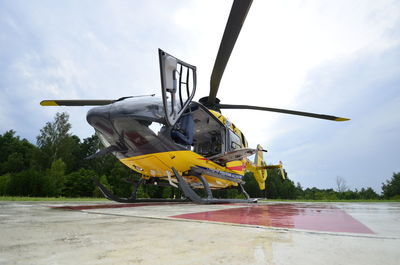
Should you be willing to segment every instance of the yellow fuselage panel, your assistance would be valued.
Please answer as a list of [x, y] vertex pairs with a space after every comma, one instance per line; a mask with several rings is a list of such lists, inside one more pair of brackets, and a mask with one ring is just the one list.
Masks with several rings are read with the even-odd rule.
[[[192, 151], [172, 151], [168, 152], [156, 153], [132, 157], [128, 158], [120, 159], [120, 161], [133, 170], [143, 175], [144, 178], [151, 177], [159, 177], [164, 178], [170, 175], [175, 180], [174, 175], [171, 168], [174, 167], [181, 175], [184, 173], [188, 173], [191, 167], [197, 166], [238, 174], [244, 175], [244, 163], [241, 161], [234, 161], [227, 163], [227, 167], [224, 167], [215, 163]], [[231, 186], [237, 186], [237, 183], [230, 181], [206, 175], [203, 177], [205, 177], [211, 188], [225, 188]], [[186, 176], [185, 179], [189, 182], [196, 182], [200, 183], [200, 181], [197, 177]]]

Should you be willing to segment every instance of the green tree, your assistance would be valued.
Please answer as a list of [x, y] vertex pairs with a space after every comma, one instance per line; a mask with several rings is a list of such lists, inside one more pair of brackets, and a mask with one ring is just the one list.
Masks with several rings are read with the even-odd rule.
[[277, 199], [292, 199], [296, 198], [296, 188], [293, 182], [289, 178], [286, 172], [284, 170], [285, 178], [284, 180], [281, 175], [280, 170], [276, 169], [270, 169], [266, 172], [268, 172], [268, 176], [265, 184], [266, 188], [265, 195], [266, 198]]
[[304, 190], [304, 198], [308, 200], [315, 200], [316, 198], [316, 194], [319, 190], [315, 187], [311, 188], [308, 188]]
[[40, 130], [40, 133], [37, 137], [37, 144], [41, 151], [42, 151], [41, 162], [43, 168], [49, 168], [52, 162], [56, 161], [57, 159], [61, 158], [66, 161], [65, 157], [70, 155], [71, 153], [68, 147], [69, 139], [71, 136], [69, 132], [71, 125], [68, 120], [69, 120], [69, 115], [64, 112], [62, 113], [56, 113], [55, 117], [53, 122], [47, 122], [45, 126]]
[[10, 179], [11, 177], [9, 173], [5, 174], [0, 176], [0, 196], [10, 195], [9, 194], [9, 185]]
[[327, 200], [338, 200], [338, 193], [332, 189], [327, 189], [325, 193], [326, 193], [325, 198]]
[[36, 147], [28, 142], [25, 138], [21, 140], [19, 136], [15, 136], [15, 131], [10, 130], [1, 135], [0, 136], [0, 175], [10, 172], [19, 172], [30, 168], [32, 157]]
[[[288, 177], [286, 171], [284, 180], [281, 175], [280, 170], [276, 169], [267, 169], [267, 178], [265, 182], [265, 190], [260, 191], [258, 184], [254, 178], [252, 173], [249, 172], [245, 174], [244, 179], [245, 183], [244, 188], [248, 193], [250, 197], [254, 198], [258, 198], [281, 199], [292, 199], [296, 198], [297, 194], [296, 186], [294, 184]], [[238, 197], [242, 195], [238, 194], [235, 196]]]
[[[112, 168], [111, 173], [108, 177], [108, 182], [111, 185], [113, 193], [121, 197], [129, 197], [132, 192], [132, 180], [139, 180], [139, 174], [135, 172], [120, 162], [115, 160], [113, 170]], [[152, 194], [150, 194], [149, 190], [153, 191], [153, 190], [158, 188], [155, 186], [146, 185], [145, 190], [148, 194], [152, 197], [157, 197]], [[161, 197], [161, 193], [160, 195], [158, 197]]]
[[251, 172], [246, 172], [243, 179], [245, 181], [244, 188], [249, 195], [250, 197], [254, 198], [263, 197], [267, 197], [262, 193], [265, 191], [260, 191], [258, 184], [253, 175]]
[[244, 195], [242, 194], [241, 193], [238, 189], [228, 189], [227, 192], [227, 198], [237, 198], [244, 199]]
[[7, 194], [13, 196], [30, 196], [35, 197], [44, 196], [48, 196], [48, 190], [45, 188], [48, 187], [48, 179], [45, 175], [38, 171], [33, 169], [23, 171], [16, 173], [12, 173], [11, 172], [7, 190]]
[[360, 199], [365, 199], [369, 200], [374, 199], [379, 199], [379, 195], [370, 187], [366, 188], [368, 189], [363, 188], [359, 191], [359, 195]]
[[304, 192], [303, 188], [300, 183], [301, 182], [297, 182], [296, 187], [296, 199], [297, 197], [299, 199], [304, 198]]
[[281, 184], [279, 188], [279, 193], [278, 198], [285, 199], [295, 199], [296, 197], [296, 188], [294, 184], [290, 179], [285, 179]]
[[66, 197], [90, 197], [93, 195], [93, 191], [95, 186], [93, 181], [93, 177], [97, 177], [96, 172], [91, 170], [81, 169], [77, 171], [69, 174], [65, 176], [65, 181], [63, 190], [62, 194]]
[[62, 142], [61, 140], [59, 148], [60, 152], [59, 157], [57, 157], [57, 159], [61, 159], [65, 162], [66, 166], [66, 172], [68, 173], [79, 170], [81, 167], [81, 162], [84, 158], [81, 156], [80, 139], [75, 135], [74, 135], [66, 137]]
[[349, 190], [344, 191], [346, 192], [340, 193], [339, 193], [341, 197], [339, 198], [342, 199], [349, 200], [360, 199], [357, 188], [355, 191]]
[[65, 177], [66, 164], [61, 160], [63, 159], [58, 159], [52, 163], [50, 169], [48, 170], [46, 175], [47, 175], [49, 179], [49, 183], [47, 188], [48, 192], [52, 196], [60, 196], [62, 195], [62, 191], [64, 187]]
[[386, 181], [386, 183], [382, 183], [382, 187], [383, 195], [385, 199], [390, 199], [395, 197], [400, 196], [400, 172], [398, 173], [393, 173], [393, 175], [391, 179]]
[[166, 186], [168, 187], [163, 187], [162, 192], [162, 198], [173, 198], [173, 191], [171, 186]]
[[143, 185], [140, 185], [138, 188], [136, 196], [138, 198], [149, 198], [149, 196], [145, 191]]
[[8, 156], [7, 160], [3, 165], [3, 169], [7, 172], [14, 173], [19, 172], [24, 169], [24, 161], [23, 154], [15, 152]]

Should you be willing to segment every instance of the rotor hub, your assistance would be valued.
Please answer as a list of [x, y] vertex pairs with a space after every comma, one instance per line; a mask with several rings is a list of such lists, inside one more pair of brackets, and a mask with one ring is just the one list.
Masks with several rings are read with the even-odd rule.
[[219, 107], [220, 100], [217, 97], [215, 100], [213, 104], [211, 104], [208, 102], [208, 98], [210, 97], [207, 96], [205, 97], [203, 97], [199, 99], [199, 101], [200, 103], [208, 108], [218, 112], [222, 112], [221, 111]]

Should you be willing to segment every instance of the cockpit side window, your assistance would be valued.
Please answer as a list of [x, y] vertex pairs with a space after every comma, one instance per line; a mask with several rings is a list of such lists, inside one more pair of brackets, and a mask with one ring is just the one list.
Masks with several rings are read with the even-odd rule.
[[242, 146], [240, 137], [233, 132], [233, 131], [229, 129], [230, 143], [231, 150], [233, 150], [240, 149]]
[[197, 153], [206, 157], [214, 156], [225, 152], [226, 135], [226, 131], [225, 127], [212, 116], [213, 115], [200, 107], [192, 112], [193, 116], [194, 125], [193, 134], [193, 150]]
[[244, 148], [247, 148], [248, 146], [247, 140], [246, 139], [243, 133], [241, 132], [242, 143]]

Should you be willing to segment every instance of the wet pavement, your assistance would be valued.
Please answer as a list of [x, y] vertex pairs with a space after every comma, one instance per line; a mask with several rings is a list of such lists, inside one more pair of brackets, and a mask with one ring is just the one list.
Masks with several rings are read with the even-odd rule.
[[186, 203], [154, 203], [120, 204], [108, 202], [0, 202], [0, 264], [210, 264], [396, 264], [400, 264], [400, 203], [268, 203], [246, 204], [202, 205]]

